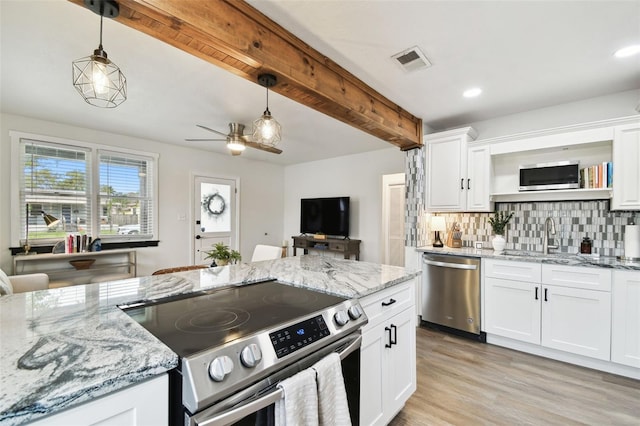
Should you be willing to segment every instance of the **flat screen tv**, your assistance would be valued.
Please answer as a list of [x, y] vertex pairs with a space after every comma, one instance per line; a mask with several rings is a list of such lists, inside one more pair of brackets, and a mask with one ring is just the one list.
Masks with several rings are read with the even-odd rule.
[[350, 197], [333, 197], [331, 198], [323, 198], [301, 199], [300, 233], [305, 234], [312, 234], [321, 233], [326, 235], [348, 237], [349, 235], [350, 209]]

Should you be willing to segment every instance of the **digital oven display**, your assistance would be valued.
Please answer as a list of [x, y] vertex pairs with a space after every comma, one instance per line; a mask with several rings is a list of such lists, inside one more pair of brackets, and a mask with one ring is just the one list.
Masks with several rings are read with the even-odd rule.
[[276, 353], [277, 358], [281, 358], [298, 350], [330, 334], [322, 315], [318, 316], [277, 331], [269, 334], [272, 343]]

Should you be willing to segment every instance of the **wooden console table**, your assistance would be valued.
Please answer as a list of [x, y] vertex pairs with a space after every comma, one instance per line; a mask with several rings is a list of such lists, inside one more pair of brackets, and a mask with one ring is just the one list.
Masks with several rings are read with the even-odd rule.
[[296, 249], [300, 248], [304, 250], [304, 254], [308, 254], [308, 250], [314, 250], [338, 253], [342, 253], [345, 259], [350, 259], [353, 254], [355, 256], [355, 260], [359, 260], [360, 249], [359, 249], [361, 240], [353, 239], [328, 238], [324, 239], [317, 239], [312, 236], [292, 236], [293, 242], [293, 255], [296, 256]]

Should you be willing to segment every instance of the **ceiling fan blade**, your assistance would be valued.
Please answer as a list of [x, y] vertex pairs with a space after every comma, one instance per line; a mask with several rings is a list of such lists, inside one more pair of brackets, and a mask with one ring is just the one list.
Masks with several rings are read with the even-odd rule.
[[218, 134], [222, 136], [227, 137], [228, 135], [224, 133], [218, 131], [202, 125], [196, 124], [196, 126], [205, 130], [207, 130], [214, 133]]
[[245, 141], [246, 146], [257, 149], [276, 154], [281, 154], [282, 150], [251, 141]]
[[220, 139], [202, 138], [186, 138], [185, 141], [225, 141], [228, 139]]

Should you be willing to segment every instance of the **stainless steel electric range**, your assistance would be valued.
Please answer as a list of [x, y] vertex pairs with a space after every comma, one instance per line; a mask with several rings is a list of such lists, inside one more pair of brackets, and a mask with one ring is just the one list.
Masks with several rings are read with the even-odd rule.
[[359, 418], [360, 329], [368, 321], [358, 301], [283, 284], [276, 281], [267, 281], [249, 285], [210, 290], [164, 299], [156, 302], [119, 307], [180, 356], [179, 367], [170, 373], [170, 424], [178, 425], [268, 424], [273, 421], [273, 404], [283, 395], [276, 385], [282, 380], [310, 366], [331, 352], [339, 352], [352, 422], [356, 426]]

